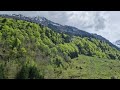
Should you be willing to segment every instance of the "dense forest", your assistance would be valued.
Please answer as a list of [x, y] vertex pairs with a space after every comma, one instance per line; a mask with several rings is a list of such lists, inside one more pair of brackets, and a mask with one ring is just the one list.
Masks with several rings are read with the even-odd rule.
[[119, 70], [120, 66], [120, 51], [110, 46], [106, 42], [98, 40], [94, 38], [83, 37], [66, 34], [62, 33], [58, 33], [51, 29], [47, 27], [44, 27], [35, 23], [29, 22], [22, 20], [18, 20], [10, 18], [6, 18], [0, 17], [0, 79], [61, 79], [65, 78], [65, 79], [69, 78], [71, 79], [78, 78], [82, 79], [83, 78], [89, 79], [90, 78], [120, 78]]

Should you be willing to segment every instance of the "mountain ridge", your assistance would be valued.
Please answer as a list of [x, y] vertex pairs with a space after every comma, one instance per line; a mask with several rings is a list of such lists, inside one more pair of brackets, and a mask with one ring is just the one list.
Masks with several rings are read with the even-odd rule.
[[20, 20], [23, 20], [39, 24], [40, 25], [47, 27], [57, 32], [62, 33], [68, 34], [71, 35], [79, 36], [84, 37], [95, 38], [101, 41], [103, 41], [107, 43], [111, 46], [119, 50], [120, 50], [120, 48], [116, 45], [115, 45], [105, 38], [100, 35], [95, 34], [86, 32], [86, 31], [78, 29], [78, 28], [72, 26], [64, 25], [59, 24], [47, 19], [44, 17], [37, 16], [35, 17], [27, 17], [21, 14], [17, 15], [18, 14], [7, 15], [9, 14], [2, 14], [0, 15], [1, 17], [12, 18]]

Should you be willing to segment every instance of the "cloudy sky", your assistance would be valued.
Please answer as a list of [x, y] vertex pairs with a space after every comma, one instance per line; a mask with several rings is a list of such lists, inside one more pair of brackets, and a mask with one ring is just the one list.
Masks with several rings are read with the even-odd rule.
[[99, 35], [101, 35], [106, 38], [112, 42], [115, 42], [116, 40], [120, 40], [120, 11], [0, 11], [0, 14], [22, 14], [26, 16], [39, 16], [46, 17], [48, 19], [63, 25], [68, 25], [73, 26], [86, 31], [91, 33], [95, 33]]

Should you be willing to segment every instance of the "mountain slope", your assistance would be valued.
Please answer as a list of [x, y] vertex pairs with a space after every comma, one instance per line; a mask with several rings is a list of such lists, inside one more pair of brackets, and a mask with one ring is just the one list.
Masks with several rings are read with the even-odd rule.
[[0, 15], [2, 17], [12, 18], [21, 20], [25, 20], [31, 22], [38, 23], [36, 24], [42, 25], [48, 27], [57, 32], [62, 33], [68, 34], [71, 35], [81, 36], [82, 37], [95, 38], [99, 40], [104, 41], [110, 45], [111, 46], [119, 50], [120, 50], [120, 48], [110, 42], [110, 41], [99, 35], [90, 33], [87, 32], [71, 26], [64, 25], [64, 26], [57, 23], [55, 23], [43, 17], [38, 17], [40, 16], [36, 17], [27, 17], [20, 14], [19, 15], [13, 14], [14, 15], [10, 15], [2, 14], [4, 15]]
[[[116, 72], [119, 73], [119, 69], [120, 51], [110, 46], [110, 45], [103, 41], [93, 38], [76, 36], [63, 33], [59, 33], [47, 27], [42, 26], [38, 24], [24, 20], [18, 20], [11, 18], [12, 17], [6, 18], [0, 17], [0, 78], [3, 79], [8, 79], [12, 78], [17, 79], [31, 79], [52, 78], [105, 78], [111, 78]], [[92, 68], [94, 68], [96, 72], [92, 73], [91, 72]], [[102, 64], [107, 71], [105, 74]], [[94, 60], [95, 67], [92, 62], [95, 58], [95, 62]], [[102, 73], [103, 75], [101, 76], [97, 73]], [[119, 79], [119, 74], [117, 74], [117, 75]], [[91, 75], [90, 77], [85, 75]], [[109, 73], [110, 71], [110, 75], [108, 75]], [[106, 61], [103, 60], [108, 60]], [[99, 67], [96, 66], [98, 65]], [[112, 69], [110, 68], [113, 67]]]

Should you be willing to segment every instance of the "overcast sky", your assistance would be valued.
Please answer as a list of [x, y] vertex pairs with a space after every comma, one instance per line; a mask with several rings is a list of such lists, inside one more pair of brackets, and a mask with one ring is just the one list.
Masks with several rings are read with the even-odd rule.
[[86, 31], [92, 33], [96, 33], [100, 35], [101, 35], [106, 38], [112, 42], [117, 41], [115, 40], [120, 40], [120, 11], [0, 11], [0, 14], [22, 14], [26, 16], [39, 16], [46, 17], [48, 19], [63, 25], [68, 25], [73, 26]]

